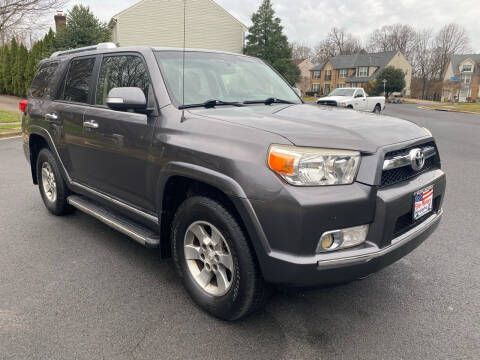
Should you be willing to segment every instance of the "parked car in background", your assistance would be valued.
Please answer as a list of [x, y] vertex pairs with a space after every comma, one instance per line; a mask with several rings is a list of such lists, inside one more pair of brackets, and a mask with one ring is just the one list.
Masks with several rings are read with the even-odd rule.
[[385, 109], [385, 97], [381, 96], [371, 97], [365, 92], [363, 88], [337, 88], [331, 92], [328, 96], [319, 98], [316, 104], [322, 105], [343, 107], [361, 111], [379, 113]]
[[117, 48], [114, 43], [56, 53], [41, 62], [22, 108], [23, 148], [31, 167], [32, 182], [38, 185], [45, 206], [53, 215], [64, 215], [78, 208], [147, 247], [160, 249], [162, 256], [173, 256], [173, 262], [188, 293], [201, 308], [213, 315], [228, 320], [238, 319], [261, 307], [268, 297], [272, 284], [291, 286], [309, 286], [340, 283], [364, 277], [396, 261], [417, 247], [433, 232], [440, 222], [446, 182], [435, 140], [429, 131], [411, 122], [393, 118], [325, 108], [303, 102], [288, 83], [259, 58], [216, 51], [142, 47]]
[[401, 97], [397, 95], [396, 95], [390, 99], [389, 100], [388, 102], [394, 104], [401, 104], [403, 103]]

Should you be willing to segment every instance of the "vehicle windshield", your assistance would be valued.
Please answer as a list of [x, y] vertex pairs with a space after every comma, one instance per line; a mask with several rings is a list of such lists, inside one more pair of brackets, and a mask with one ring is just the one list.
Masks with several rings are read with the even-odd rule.
[[[165, 81], [171, 98], [175, 105], [201, 104], [208, 101], [215, 100], [222, 102], [264, 101], [268, 99], [277, 99], [295, 103], [302, 102], [293, 90], [275, 71], [258, 59], [230, 54], [186, 51], [185, 56], [185, 67], [183, 71], [183, 51], [155, 51], [156, 58]], [[185, 84], [185, 93], [183, 102], [183, 84]], [[185, 80], [182, 76], [184, 70]]]
[[353, 96], [355, 89], [341, 88], [337, 88], [330, 93], [329, 96]]

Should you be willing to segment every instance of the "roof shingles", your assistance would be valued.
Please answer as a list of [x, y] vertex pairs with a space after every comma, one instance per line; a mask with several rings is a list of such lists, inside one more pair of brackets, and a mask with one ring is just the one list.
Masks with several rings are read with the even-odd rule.
[[329, 60], [315, 66], [310, 70], [315, 71], [322, 70], [324, 66], [328, 61], [332, 63], [334, 69], [350, 69], [363, 66], [374, 67], [378, 69], [367, 77], [359, 77], [354, 75], [349, 77], [345, 82], [367, 82], [374, 79], [378, 74], [391, 60], [397, 53], [397, 51], [388, 51], [386, 52], [358, 54], [346, 55], [340, 55], [330, 58]]

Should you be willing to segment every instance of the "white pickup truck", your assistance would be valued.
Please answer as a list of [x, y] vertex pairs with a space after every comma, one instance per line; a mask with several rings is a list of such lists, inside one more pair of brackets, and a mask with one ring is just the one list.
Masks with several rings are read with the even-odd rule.
[[354, 109], [356, 110], [369, 112], [380, 113], [385, 107], [385, 97], [381, 96], [370, 97], [366, 93], [363, 88], [337, 88], [331, 92], [328, 96], [317, 99], [317, 104], [331, 106], [336, 106]]

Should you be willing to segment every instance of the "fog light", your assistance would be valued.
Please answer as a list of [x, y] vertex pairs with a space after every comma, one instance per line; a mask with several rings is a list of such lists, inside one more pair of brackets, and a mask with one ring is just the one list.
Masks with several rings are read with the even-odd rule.
[[331, 234], [327, 234], [326, 236], [322, 237], [321, 243], [321, 247], [324, 249], [328, 249], [333, 245], [334, 241], [333, 235]]
[[369, 225], [362, 225], [348, 228], [325, 232], [321, 237], [316, 249], [317, 253], [322, 252], [328, 252], [340, 249], [343, 249], [359, 245], [365, 242], [368, 231]]

